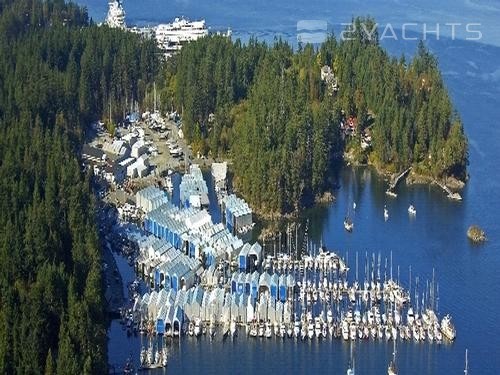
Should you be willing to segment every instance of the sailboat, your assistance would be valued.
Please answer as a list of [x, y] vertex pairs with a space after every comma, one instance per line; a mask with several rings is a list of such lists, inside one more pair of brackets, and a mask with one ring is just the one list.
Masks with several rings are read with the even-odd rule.
[[165, 346], [162, 351], [162, 365], [163, 367], [167, 367], [168, 363], [168, 352], [166, 346]]
[[350, 351], [350, 360], [349, 367], [347, 371], [347, 375], [355, 375], [355, 362], [353, 352], [353, 344], [351, 340]]
[[388, 375], [397, 375], [398, 373], [396, 365], [396, 338], [394, 338], [393, 343], [394, 343], [393, 352], [393, 357], [388, 367]]
[[467, 375], [468, 375], [468, 349], [466, 349], [465, 354], [465, 365], [464, 374]]

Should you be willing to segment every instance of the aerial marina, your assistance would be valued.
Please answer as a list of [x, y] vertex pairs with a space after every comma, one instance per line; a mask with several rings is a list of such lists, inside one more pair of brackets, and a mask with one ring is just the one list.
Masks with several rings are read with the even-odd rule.
[[195, 1], [85, 0], [0, 0], [0, 269], [0, 374], [242, 374], [497, 374], [500, 367], [498, 318], [500, 277], [498, 142], [500, 40], [497, 5], [477, 1], [455, 2], [317, 2], [278, 0], [273, 2]]
[[[128, 302], [120, 309], [121, 321], [128, 335], [141, 336], [140, 369], [161, 368], [168, 364], [169, 340], [206, 335], [213, 340], [230, 338], [237, 341], [240, 334], [252, 338], [277, 338], [285, 340], [402, 341], [433, 344], [454, 342], [456, 332], [451, 316], [439, 311], [439, 286], [434, 277], [425, 283], [412, 276], [410, 267], [408, 282], [401, 280], [399, 267], [393, 267], [393, 257], [382, 259], [380, 253], [351, 253], [351, 265], [348, 252], [335, 251], [313, 244], [307, 237], [307, 227], [299, 236], [297, 224], [288, 225], [285, 234], [258, 242], [246, 240], [253, 227], [252, 210], [244, 200], [231, 193], [226, 178], [226, 166], [214, 163], [210, 174], [204, 175], [196, 164], [178, 175], [175, 186], [172, 177], [176, 173], [169, 171], [163, 188], [153, 184], [140, 189], [125, 203], [118, 206], [118, 220], [114, 229], [126, 240], [128, 261], [133, 266], [138, 279], [131, 284]], [[211, 184], [222, 218], [221, 222], [215, 222], [208, 210], [210, 193], [204, 176], [212, 179]], [[413, 218], [417, 210], [411, 204], [407, 214]], [[133, 126], [139, 129], [145, 125], [140, 121]], [[390, 214], [384, 207], [384, 221]], [[175, 190], [179, 200], [172, 199]]]
[[[271, 339], [302, 341], [324, 341], [339, 340], [351, 343], [366, 341], [394, 343], [393, 356], [388, 363], [388, 374], [397, 374], [396, 341], [434, 344], [453, 343], [456, 337], [456, 330], [450, 314], [443, 314], [439, 309], [439, 285], [435, 279], [422, 283], [418, 277], [412, 279], [410, 266], [408, 282], [402, 280], [397, 266], [397, 277], [393, 275], [393, 257], [382, 259], [380, 252], [355, 253], [355, 268], [349, 261], [349, 252], [315, 244], [307, 238], [307, 228], [298, 235], [298, 223], [288, 224], [287, 232], [257, 241], [251, 236], [254, 225], [251, 206], [231, 190], [227, 162], [210, 162], [211, 175], [204, 174], [199, 164], [190, 162], [177, 113], [167, 114], [165, 118], [157, 111], [155, 86], [155, 110], [136, 117], [129, 130], [122, 131], [122, 139], [138, 138], [129, 148], [136, 150], [133, 157], [144, 160], [145, 169], [132, 173], [132, 177], [145, 178], [148, 182], [130, 188], [131, 198], [126, 203], [118, 204], [119, 220], [118, 227], [125, 225], [126, 231], [120, 230], [133, 251], [127, 255], [129, 264], [133, 264], [137, 279], [131, 284], [128, 302], [120, 309], [121, 321], [129, 336], [140, 336], [141, 347], [138, 362], [141, 370], [167, 367], [171, 340], [205, 336], [211, 340], [230, 340], [238, 342], [238, 337], [244, 335], [250, 340]], [[167, 58], [178, 52], [186, 43], [209, 35], [204, 21], [191, 22], [183, 18], [177, 18], [170, 24], [161, 24], [152, 28], [133, 28], [129, 30], [155, 39]], [[148, 154], [153, 158], [161, 153], [159, 144], [146, 140], [148, 129], [160, 133], [159, 141], [167, 143], [169, 157], [180, 160], [176, 167], [162, 171], [149, 167]], [[121, 2], [111, 0], [106, 24], [111, 27], [126, 28]], [[413, 171], [411, 166], [389, 177], [385, 193], [388, 198], [398, 198], [397, 187]], [[339, 128], [346, 139], [355, 138], [359, 129], [358, 119], [351, 116], [340, 121]], [[339, 80], [326, 64], [321, 70], [321, 78], [335, 95], [339, 88]], [[357, 204], [353, 200], [343, 223], [345, 231], [352, 234], [354, 230]], [[372, 133], [369, 127], [361, 132], [361, 148], [368, 151], [372, 146]], [[411, 202], [406, 210], [410, 220], [415, 220], [417, 211]], [[390, 220], [389, 204], [384, 204], [382, 212], [384, 223]], [[454, 201], [459, 196], [444, 185], [436, 182]], [[220, 217], [212, 217], [211, 203], [218, 206]], [[351, 353], [350, 373], [354, 373], [354, 358]], [[178, 128], [165, 126], [173, 121]], [[151, 185], [150, 172], [156, 177]]]

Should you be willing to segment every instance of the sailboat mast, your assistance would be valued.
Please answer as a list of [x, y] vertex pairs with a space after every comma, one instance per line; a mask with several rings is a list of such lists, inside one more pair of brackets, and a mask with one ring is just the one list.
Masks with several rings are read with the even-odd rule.
[[409, 267], [409, 294], [411, 297], [411, 290], [412, 280], [411, 265]]
[[464, 374], [467, 375], [468, 375], [468, 349], [466, 349], [465, 354], [465, 365]]
[[392, 271], [393, 263], [392, 251], [391, 249], [390, 256], [390, 279], [393, 280], [393, 275]]
[[395, 367], [396, 365], [396, 352], [397, 354], [396, 344], [397, 338], [394, 338], [393, 343], [393, 361]]
[[156, 113], [157, 108], [156, 95], [156, 84], [154, 81], [154, 112]]
[[356, 252], [356, 281], [358, 281], [358, 252]]

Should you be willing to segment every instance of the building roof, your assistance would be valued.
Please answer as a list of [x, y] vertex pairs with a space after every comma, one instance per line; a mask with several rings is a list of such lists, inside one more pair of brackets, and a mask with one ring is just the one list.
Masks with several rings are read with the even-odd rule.
[[212, 163], [211, 170], [212, 175], [216, 183], [220, 181], [224, 181], [226, 179], [227, 175], [227, 162], [224, 162], [220, 163]]
[[234, 194], [231, 194], [223, 198], [223, 202], [225, 209], [231, 212], [233, 216], [238, 217], [245, 215], [251, 214], [252, 211], [248, 204], [242, 199], [238, 197]]

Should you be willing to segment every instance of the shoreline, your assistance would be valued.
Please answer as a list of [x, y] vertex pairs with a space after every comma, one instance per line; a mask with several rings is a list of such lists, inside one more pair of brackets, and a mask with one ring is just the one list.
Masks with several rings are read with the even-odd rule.
[[[463, 181], [453, 176], [447, 176], [443, 179], [439, 179], [432, 176], [415, 172], [415, 168], [412, 164], [413, 167], [409, 173], [404, 179], [407, 185], [432, 185], [436, 183], [441, 184], [445, 186], [454, 192], [462, 191], [467, 181]], [[382, 166], [378, 163], [371, 162], [369, 156], [366, 163], [361, 163], [355, 160], [354, 159], [351, 154], [346, 152], [344, 155], [344, 161], [346, 166], [355, 167], [370, 167], [374, 169], [380, 177], [389, 183], [399, 172], [394, 173], [390, 171], [388, 166]]]

